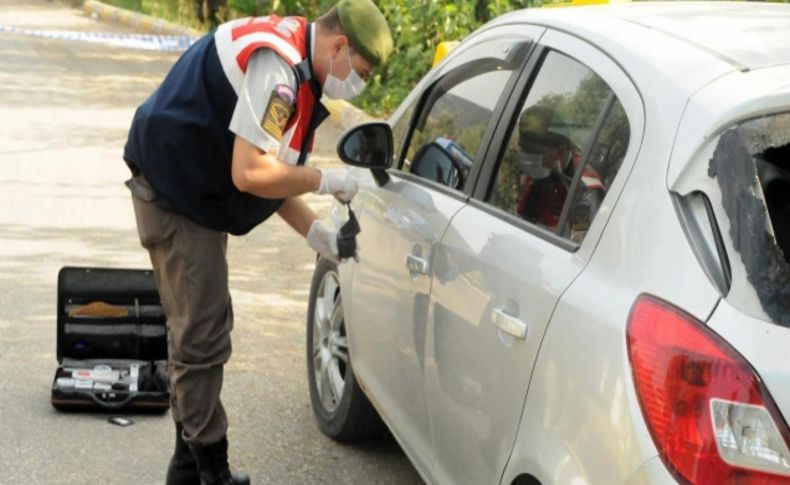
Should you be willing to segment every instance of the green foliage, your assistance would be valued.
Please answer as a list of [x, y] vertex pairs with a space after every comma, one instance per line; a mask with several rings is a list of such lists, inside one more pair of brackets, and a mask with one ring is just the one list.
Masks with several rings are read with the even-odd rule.
[[[253, 16], [258, 15], [259, 8], [262, 12], [262, 7], [260, 4], [265, 3], [258, 0], [229, 0], [227, 5], [236, 11], [249, 15]], [[268, 4], [271, 2], [264, 2]]]
[[353, 102], [363, 109], [373, 114], [382, 115], [393, 111], [416, 83], [431, 67], [436, 46], [442, 41], [461, 40], [491, 18], [510, 11], [538, 4], [539, 0], [380, 0], [378, 4], [387, 18], [395, 40], [396, 53], [391, 57], [388, 64], [376, 72], [364, 94]]
[[[376, 71], [364, 94], [354, 101], [357, 106], [375, 115], [391, 114], [416, 83], [431, 67], [435, 49], [439, 42], [450, 40], [460, 40], [492, 18], [510, 11], [540, 4], [540, 0], [376, 0], [388, 21], [394, 37], [396, 52], [390, 59], [389, 63]], [[264, 15], [269, 13], [299, 15], [313, 19], [333, 6], [337, 0], [229, 0], [228, 5], [235, 11], [235, 15]]]
[[143, 4], [142, 0], [105, 0], [105, 3], [121, 8], [140, 12], [143, 8]]
[[179, 23], [193, 27], [198, 27], [199, 23], [196, 19], [194, 13], [194, 0], [100, 0], [107, 4], [157, 17], [166, 20]]
[[[386, 17], [394, 36], [396, 51], [387, 65], [377, 70], [363, 95], [354, 100], [354, 104], [375, 115], [383, 115], [393, 112], [416, 83], [431, 67], [436, 46], [443, 41], [461, 40], [489, 20], [504, 13], [554, 0], [375, 0]], [[314, 19], [333, 6], [339, 0], [227, 0], [227, 6], [219, 9], [219, 20], [223, 21], [238, 17], [273, 14], [284, 15], [299, 15]], [[196, 0], [104, 0], [111, 4], [194, 26], [200, 26], [195, 9]], [[208, 29], [210, 25], [204, 24], [203, 28]]]
[[[561, 0], [374, 0], [385, 14], [395, 39], [396, 52], [387, 65], [377, 70], [363, 95], [354, 100], [355, 104], [372, 114], [382, 116], [392, 112], [400, 103], [420, 78], [431, 68], [434, 53], [438, 42], [460, 40], [494, 17], [518, 9], [536, 6], [546, 3], [555, 3]], [[275, 14], [304, 16], [313, 19], [332, 7], [339, 0], [227, 0], [227, 7], [220, 8], [219, 21], [243, 16]], [[105, 0], [107, 3], [198, 27], [194, 0]], [[768, 0], [776, 2], [786, 2], [789, 0]]]
[[234, 11], [230, 14], [235, 17], [244, 16], [258, 16], [271, 14], [284, 15], [295, 15], [304, 16], [313, 19], [333, 6], [339, 0], [228, 0], [228, 6]]

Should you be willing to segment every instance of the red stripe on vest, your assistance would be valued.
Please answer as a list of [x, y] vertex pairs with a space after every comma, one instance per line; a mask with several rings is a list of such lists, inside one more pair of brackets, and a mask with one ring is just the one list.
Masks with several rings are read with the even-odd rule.
[[247, 68], [250, 58], [255, 51], [260, 48], [269, 48], [277, 52], [280, 57], [286, 60], [289, 65], [293, 66], [290, 60], [284, 56], [270, 43], [261, 41], [262, 42], [257, 42], [247, 45], [237, 56], [236, 60], [242, 72], [246, 73]]
[[[303, 88], [300, 88], [297, 93], [297, 106], [310, 106], [311, 108], [309, 113], [304, 113], [304, 122], [298, 123], [296, 124], [294, 132], [288, 147], [298, 152], [301, 151], [302, 144], [306, 136], [309, 136], [308, 130], [309, 126], [308, 126], [312, 113], [312, 107], [314, 106], [315, 102], [314, 96], [309, 84], [306, 83]], [[308, 148], [308, 153], [312, 152], [312, 142]]]
[[[232, 41], [236, 41], [246, 36], [257, 33], [264, 33], [274, 35], [295, 48], [303, 59], [308, 55], [305, 47], [307, 22], [304, 17], [289, 17], [283, 18], [276, 16], [268, 17], [254, 18], [245, 23], [233, 28], [231, 32]], [[236, 59], [241, 70], [246, 73], [246, 67], [253, 52], [259, 48], [265, 47], [273, 50], [290, 64], [294, 65], [290, 58], [275, 45], [264, 41], [252, 43], [241, 50]], [[280, 25], [286, 25], [281, 30]]]
[[[232, 29], [231, 34], [232, 40], [236, 41], [246, 36], [257, 33], [265, 33], [275, 35], [295, 48], [304, 60], [307, 56], [306, 36], [308, 25], [306, 19], [302, 17], [282, 17], [272, 15], [267, 17], [252, 18], [247, 22]], [[286, 126], [285, 131], [295, 126], [293, 135], [288, 147], [299, 152], [308, 133], [309, 124], [316, 100], [308, 82], [298, 86], [296, 98], [296, 108], [294, 113]], [[292, 67], [292, 61], [279, 48], [270, 42], [258, 41], [245, 46], [236, 57], [237, 63], [245, 74], [251, 55], [260, 48], [268, 48], [274, 51]], [[308, 148], [308, 152], [312, 152], [312, 141]]]

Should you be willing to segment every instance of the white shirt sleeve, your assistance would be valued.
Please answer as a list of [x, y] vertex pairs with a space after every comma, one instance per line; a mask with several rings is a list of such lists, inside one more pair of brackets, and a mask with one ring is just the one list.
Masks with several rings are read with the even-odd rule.
[[256, 51], [249, 60], [247, 69], [229, 127], [230, 131], [266, 152], [275, 153], [280, 149], [281, 141], [263, 129], [262, 124], [268, 104], [278, 85], [283, 85], [293, 94], [295, 102], [296, 88], [296, 79], [293, 70], [286, 61], [270, 49], [263, 48]]

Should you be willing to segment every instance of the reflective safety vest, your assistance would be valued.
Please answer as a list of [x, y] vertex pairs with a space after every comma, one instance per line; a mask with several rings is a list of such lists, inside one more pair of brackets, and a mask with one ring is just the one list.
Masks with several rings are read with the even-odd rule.
[[[307, 38], [309, 26], [304, 17], [280, 17], [272, 15], [265, 17], [245, 18], [223, 24], [218, 27], [215, 35], [217, 51], [224, 71], [237, 93], [240, 90], [250, 57], [258, 48], [268, 48], [273, 50], [294, 68], [307, 58], [310, 47]], [[301, 83], [297, 91], [296, 110], [285, 129], [282, 141], [282, 148], [278, 155], [280, 160], [293, 164], [297, 163], [308, 134], [308, 123], [300, 123], [299, 120], [309, 120], [314, 108], [315, 96], [308, 83]], [[307, 148], [308, 152], [312, 150], [312, 143]]]
[[317, 101], [321, 94], [320, 87], [312, 77], [309, 26], [305, 18], [269, 16], [236, 20], [222, 25], [215, 32], [200, 39], [181, 56], [160, 86], [136, 111], [124, 152], [124, 158], [133, 170], [141, 172], [162, 200], [162, 204], [204, 226], [233, 234], [244, 234], [276, 212], [282, 203], [281, 199], [265, 199], [239, 191], [231, 180], [231, 161], [235, 136], [228, 128], [241, 90], [248, 62], [253, 53], [260, 48], [270, 48], [294, 68], [298, 84], [295, 109], [285, 128], [278, 158], [289, 164], [303, 164], [312, 146], [312, 134], [328, 113]]

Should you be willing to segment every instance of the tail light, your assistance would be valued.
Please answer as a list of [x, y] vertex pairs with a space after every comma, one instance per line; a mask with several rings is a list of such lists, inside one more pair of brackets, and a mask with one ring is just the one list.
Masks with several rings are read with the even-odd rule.
[[627, 343], [637, 395], [650, 432], [664, 463], [679, 482], [699, 484], [790, 484], [790, 431], [760, 378], [743, 357], [720, 337], [696, 319], [663, 301], [644, 295], [638, 298], [632, 309], [627, 328]]

